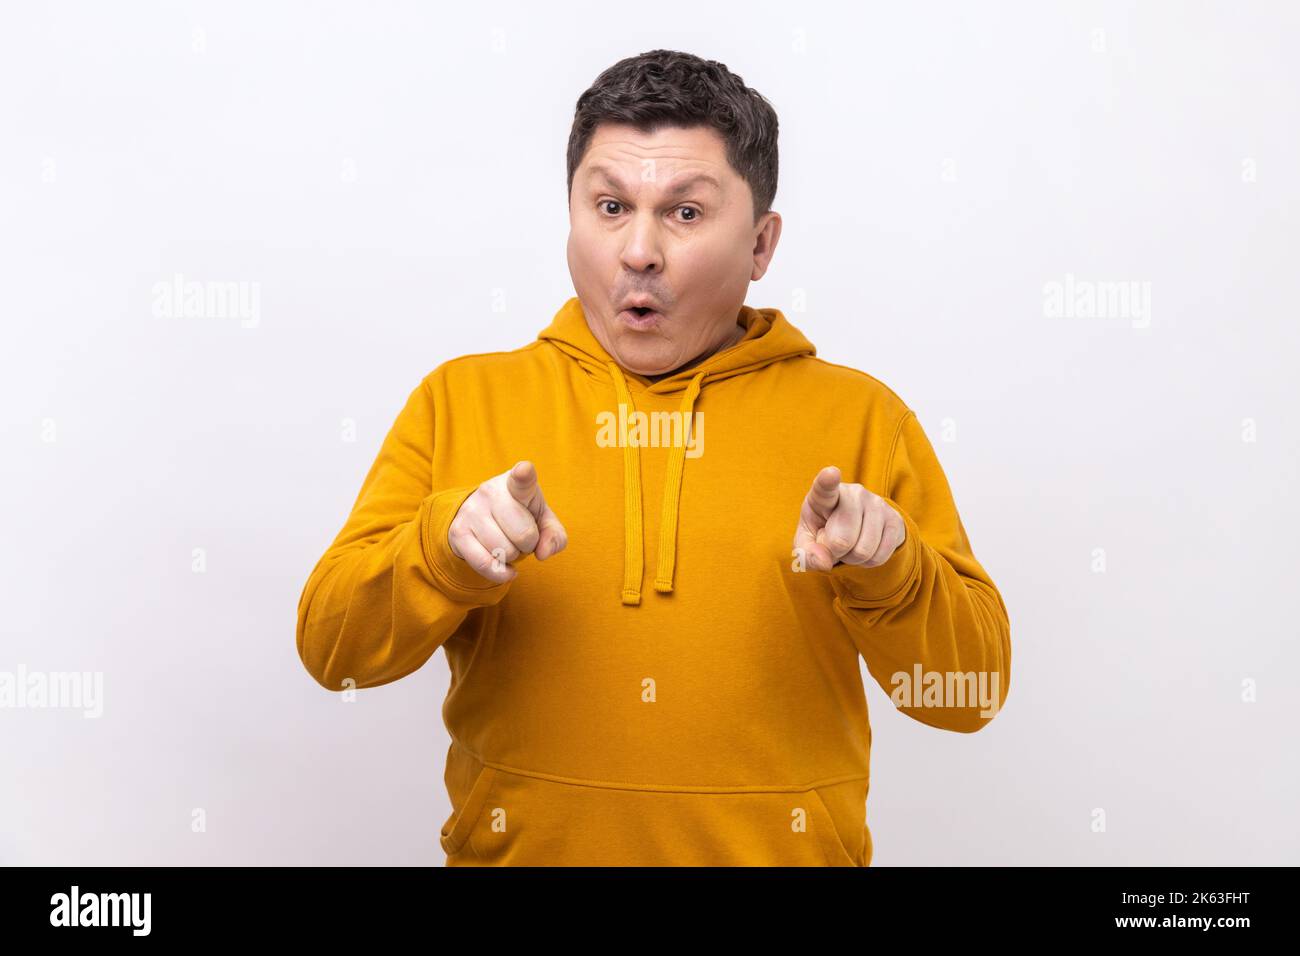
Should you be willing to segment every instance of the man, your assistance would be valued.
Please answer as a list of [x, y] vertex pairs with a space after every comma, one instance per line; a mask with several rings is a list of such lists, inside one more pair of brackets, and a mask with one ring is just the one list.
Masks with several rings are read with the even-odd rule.
[[452, 672], [443, 715], [452, 739], [444, 775], [454, 810], [440, 833], [448, 865], [869, 865], [873, 847], [865, 819], [871, 736], [858, 657], [906, 715], [939, 728], [968, 733], [984, 726], [1006, 699], [1010, 666], [1009, 615], [997, 588], [973, 555], [943, 471], [912, 409], [871, 375], [815, 357], [815, 348], [778, 310], [744, 306], [748, 282], [762, 278], [776, 248], [782, 220], [771, 208], [777, 181], [777, 118], [769, 103], [719, 63], [658, 49], [614, 64], [579, 98], [568, 151], [571, 230], [567, 255], [575, 291], [535, 341], [518, 349], [446, 360], [414, 389], [384, 442], [344, 527], [309, 576], [298, 610], [297, 647], [308, 672], [327, 689], [376, 687], [414, 672], [443, 646]]

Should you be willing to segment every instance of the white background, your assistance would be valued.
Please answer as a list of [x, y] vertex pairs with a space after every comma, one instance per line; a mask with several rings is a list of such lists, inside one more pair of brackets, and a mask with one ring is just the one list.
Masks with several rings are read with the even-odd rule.
[[[943, 733], [902, 716], [870, 682], [874, 745], [868, 813], [877, 864], [1294, 864], [1300, 861], [1297, 769], [1297, 422], [1300, 15], [1291, 3], [715, 4], [443, 4], [225, 3], [9, 4], [0, 21], [0, 424], [3, 428], [0, 670], [103, 672], [103, 717], [62, 709], [0, 709], [0, 862], [43, 864], [442, 864], [436, 833], [450, 811], [443, 783], [445, 657], [348, 705], [313, 682], [295, 653], [295, 608], [310, 569], [341, 526], [392, 419], [422, 375], [453, 356], [527, 345], [573, 292], [566, 266], [565, 148], [575, 100], [601, 70], [627, 55], [666, 46], [724, 62], [780, 113], [782, 238], [772, 268], [746, 302], [781, 309], [827, 359], [875, 374], [914, 407], [941, 456], [973, 546], [1010, 606], [1014, 663], [1008, 706], [978, 735]], [[1046, 316], [1044, 285], [1066, 278], [1150, 283], [1151, 320]], [[173, 277], [258, 284], [260, 319], [156, 317], [152, 289]]]

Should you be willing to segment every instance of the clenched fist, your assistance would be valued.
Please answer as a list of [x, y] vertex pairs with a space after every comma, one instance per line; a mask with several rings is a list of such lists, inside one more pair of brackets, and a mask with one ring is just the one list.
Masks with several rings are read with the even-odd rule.
[[829, 465], [819, 472], [804, 500], [793, 546], [803, 551], [808, 567], [828, 572], [837, 563], [874, 567], [884, 564], [906, 539], [906, 526], [900, 515], [882, 498], [859, 484], [842, 482], [839, 468]]
[[452, 552], [470, 565], [482, 576], [496, 583], [512, 580], [518, 572], [508, 564], [529, 552], [542, 561], [563, 549], [567, 543], [567, 533], [559, 520], [546, 504], [539, 486], [536, 469], [529, 460], [519, 462], [510, 470], [485, 481], [464, 501], [451, 522], [447, 538]]

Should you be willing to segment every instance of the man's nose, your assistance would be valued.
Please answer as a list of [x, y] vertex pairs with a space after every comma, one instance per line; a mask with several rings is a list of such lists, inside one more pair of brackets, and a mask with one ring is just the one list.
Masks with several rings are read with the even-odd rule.
[[663, 261], [661, 239], [657, 222], [652, 215], [636, 216], [627, 228], [622, 256], [623, 263], [628, 268], [637, 272], [654, 271], [662, 271]]

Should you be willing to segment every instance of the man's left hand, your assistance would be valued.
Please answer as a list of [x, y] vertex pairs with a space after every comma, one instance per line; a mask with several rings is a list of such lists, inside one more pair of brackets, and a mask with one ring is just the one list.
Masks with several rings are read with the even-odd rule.
[[867, 567], [883, 565], [906, 540], [906, 526], [901, 516], [889, 503], [860, 484], [842, 482], [839, 468], [829, 465], [819, 472], [804, 500], [793, 546], [803, 551], [807, 566], [827, 572], [838, 562]]

